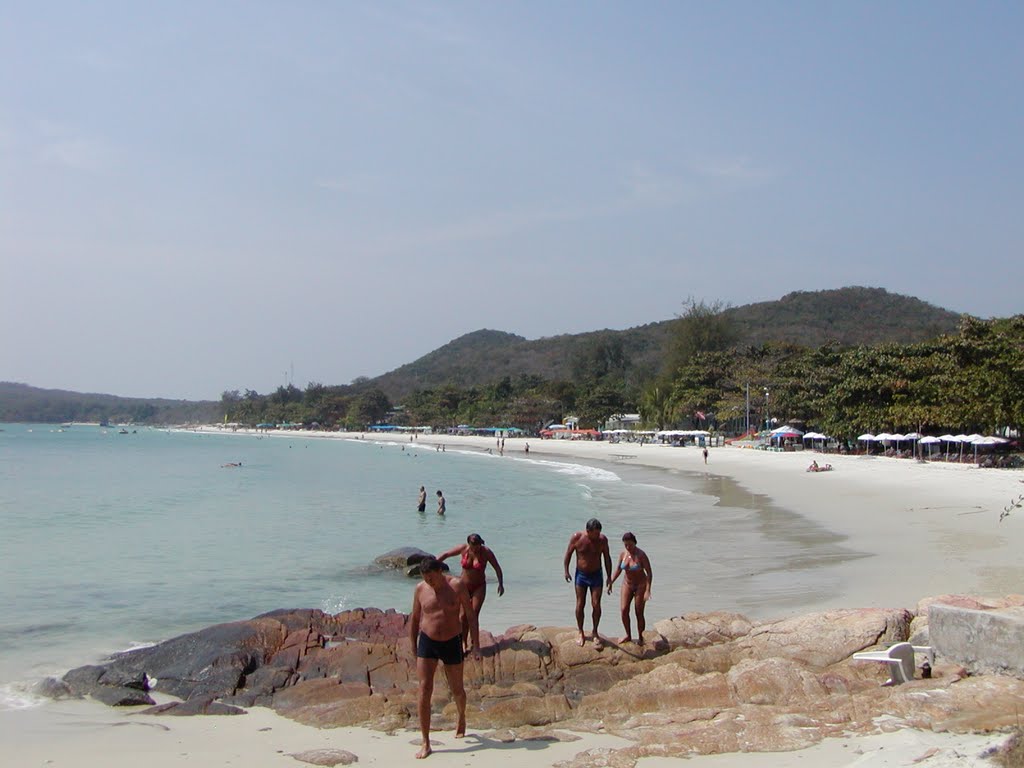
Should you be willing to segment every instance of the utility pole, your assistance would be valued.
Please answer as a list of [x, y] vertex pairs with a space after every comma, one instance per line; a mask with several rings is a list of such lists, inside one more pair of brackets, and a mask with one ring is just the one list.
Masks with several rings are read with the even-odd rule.
[[749, 435], [750, 431], [750, 384], [748, 380], [746, 384], [745, 413], [745, 435]]

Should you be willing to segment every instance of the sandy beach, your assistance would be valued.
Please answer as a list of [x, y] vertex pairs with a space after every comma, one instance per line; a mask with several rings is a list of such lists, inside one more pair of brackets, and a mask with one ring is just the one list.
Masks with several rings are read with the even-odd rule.
[[[706, 466], [699, 449], [620, 443], [507, 439], [504, 455], [522, 458], [528, 441], [530, 459], [571, 459], [702, 475], [711, 489], [729, 477], [728, 492], [767, 498], [770, 504], [844, 537], [844, 545], [866, 555], [838, 563], [842, 591], [822, 604], [793, 606], [792, 615], [828, 608], [899, 607], [914, 609], [921, 598], [949, 593], [996, 596], [1024, 592], [1024, 568], [1019, 557], [1024, 511], [1015, 511], [1000, 523], [1000, 512], [1024, 491], [1024, 472], [979, 469], [969, 464], [926, 463], [888, 458], [764, 452], [730, 447], [712, 448]], [[413, 758], [417, 736], [413, 730], [391, 735], [363, 729], [318, 730], [294, 723], [259, 707], [240, 717], [143, 717], [90, 702], [59, 702], [38, 708], [0, 712], [0, 733], [10, 765], [129, 766], [144, 758], [151, 766], [238, 765], [254, 768], [295, 764], [294, 752], [340, 748], [358, 755], [360, 764], [389, 765]], [[879, 735], [829, 740], [809, 749], [789, 753], [720, 755], [694, 758], [703, 768], [760, 768], [764, 766], [897, 766], [920, 761], [929, 766], [991, 764], [979, 757], [986, 747], [1004, 741], [1005, 735], [961, 735], [902, 730], [889, 733], [881, 722]], [[475, 731], [471, 722], [466, 740], [456, 741], [446, 732], [437, 733], [432, 765], [465, 766], [480, 762], [520, 768], [555, 765], [587, 750], [620, 748], [628, 743], [610, 735], [581, 734], [578, 741], [520, 741], [504, 744]], [[494, 446], [494, 438], [420, 435], [419, 444], [486, 450]], [[637, 764], [644, 768], [681, 765], [680, 759], [646, 758]], [[807, 473], [805, 468], [814, 457], [835, 467], [830, 473]], [[289, 437], [346, 438], [339, 433], [289, 433]]]

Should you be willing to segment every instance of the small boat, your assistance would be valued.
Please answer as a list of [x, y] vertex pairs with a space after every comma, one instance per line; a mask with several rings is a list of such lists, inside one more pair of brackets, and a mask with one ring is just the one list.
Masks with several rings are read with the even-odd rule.
[[129, 434], [127, 430], [122, 428], [118, 433], [119, 434]]

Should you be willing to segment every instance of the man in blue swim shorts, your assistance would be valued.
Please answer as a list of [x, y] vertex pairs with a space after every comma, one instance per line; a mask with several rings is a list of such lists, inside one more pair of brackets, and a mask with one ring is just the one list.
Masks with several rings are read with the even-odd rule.
[[458, 710], [456, 738], [463, 738], [466, 730], [466, 697], [463, 674], [462, 614], [467, 615], [474, 659], [480, 660], [478, 621], [467, 590], [460, 580], [445, 574], [439, 561], [431, 556], [420, 561], [421, 582], [415, 588], [413, 605], [409, 623], [409, 635], [412, 646], [416, 649], [417, 674], [419, 683], [418, 700], [418, 713], [423, 745], [415, 757], [422, 759], [432, 754], [429, 735], [433, 684], [438, 662], [443, 662], [449, 688]]
[[[596, 519], [592, 519], [587, 522], [585, 531], [578, 531], [571, 536], [564, 558], [564, 575], [566, 582], [574, 582], [576, 597], [576, 620], [579, 633], [577, 644], [582, 647], [586, 641], [584, 626], [586, 596], [589, 590], [592, 612], [594, 649], [600, 650], [604, 644], [598, 633], [598, 627], [601, 616], [602, 587], [604, 586], [604, 571], [610, 576], [612, 571], [608, 539], [602, 532], [602, 524]], [[576, 557], [576, 568], [575, 577], [570, 577], [569, 566], [574, 552]], [[611, 594], [611, 582], [607, 586], [607, 592]]]

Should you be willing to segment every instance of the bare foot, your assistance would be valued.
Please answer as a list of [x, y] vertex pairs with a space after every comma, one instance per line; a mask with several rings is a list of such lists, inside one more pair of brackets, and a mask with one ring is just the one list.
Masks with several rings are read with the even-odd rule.
[[593, 642], [595, 650], [603, 650], [603, 642], [601, 638], [596, 633]]
[[632, 640], [631, 636], [626, 636], [621, 638], [620, 638], [618, 642], [619, 644], [623, 644], [628, 642], [632, 642]]
[[427, 757], [432, 753], [432, 749], [429, 744], [425, 744], [416, 755], [416, 759], [422, 759]]
[[585, 644], [586, 640], [585, 636], [581, 634], [577, 640], [577, 645], [581, 647]]
[[644, 644], [644, 640], [642, 636], [639, 636], [638, 641], [637, 640], [638, 645], [643, 646]]
[[459, 739], [465, 737], [466, 727], [466, 720], [464, 714], [459, 717], [455, 734], [455, 738]]

